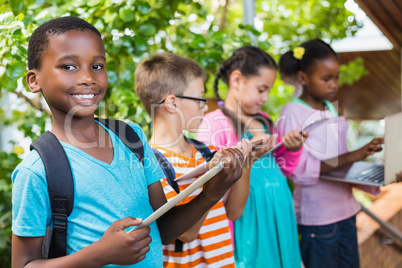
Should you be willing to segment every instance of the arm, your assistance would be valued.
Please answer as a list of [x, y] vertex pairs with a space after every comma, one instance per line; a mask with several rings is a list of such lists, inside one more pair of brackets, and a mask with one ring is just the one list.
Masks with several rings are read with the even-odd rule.
[[[157, 220], [159, 230], [163, 244], [169, 244], [199, 221], [209, 210], [214, 205], [220, 200], [225, 193], [241, 176], [243, 161], [243, 156], [239, 150], [235, 149], [226, 149], [217, 153], [211, 161], [211, 165], [215, 165], [220, 161], [224, 161], [225, 165], [223, 170], [203, 186], [203, 191], [188, 203], [174, 207]], [[154, 210], [156, 210], [166, 202], [166, 199], [160, 182], [149, 185], [149, 194], [150, 202]]]
[[244, 167], [242, 176], [232, 187], [229, 192], [225, 203], [225, 207], [228, 219], [234, 221], [241, 217], [243, 213], [245, 205], [248, 199], [249, 194], [250, 182], [250, 178], [251, 168]]
[[402, 171], [400, 171], [400, 172], [396, 174], [396, 178], [395, 182], [397, 183], [402, 182]]
[[185, 242], [190, 242], [196, 239], [203, 224], [208, 214], [208, 212], [201, 217], [202, 218], [188, 230], [180, 236], [178, 238], [180, 241]]
[[145, 258], [145, 254], [149, 251], [149, 244], [151, 241], [149, 234], [150, 230], [149, 227], [128, 234], [123, 230], [130, 226], [138, 225], [142, 221], [132, 218], [125, 218], [114, 223], [110, 226], [101, 239], [96, 242], [73, 254], [58, 258], [50, 259], [42, 259], [42, 245], [43, 237], [23, 237], [12, 234], [12, 267], [15, 268], [23, 267], [32, 268], [36, 267], [40, 268], [53, 267], [101, 267], [110, 264], [114, 264], [127, 265], [136, 263]]
[[[323, 161], [321, 163], [320, 170], [321, 174], [334, 170], [343, 166], [350, 165], [357, 161], [361, 161], [368, 156], [374, 154], [374, 153], [382, 150], [381, 145], [383, 142], [383, 138], [374, 138], [371, 142], [359, 149], [351, 152], [346, 153], [337, 157]], [[363, 185], [357, 184], [353, 184], [353, 188], [354, 187], [374, 195], [378, 195], [381, 191], [379, 187], [373, 186]]]
[[[228, 218], [233, 221], [237, 220], [243, 214], [244, 208], [248, 199], [249, 194], [251, 169], [254, 162], [264, 155], [275, 145], [276, 141], [277, 135], [270, 136], [262, 133], [256, 135], [251, 139], [252, 141], [262, 139], [263, 141], [261, 145], [257, 147], [250, 153], [245, 155], [245, 161], [242, 176], [230, 189], [225, 203], [225, 207]], [[243, 152], [247, 152], [247, 145], [245, 140], [242, 140]]]
[[343, 154], [343, 155], [322, 161], [321, 160], [320, 174], [326, 173], [344, 166], [349, 165], [355, 162], [360, 161], [366, 158], [366, 157], [382, 150], [381, 144], [383, 144], [383, 138], [374, 138], [373, 140], [361, 148], [357, 150]]
[[[214, 145], [219, 150], [228, 146], [235, 146], [237, 142], [237, 138], [228, 119], [222, 114], [215, 111], [204, 116], [197, 135], [198, 140], [210, 143]], [[249, 193], [249, 184], [251, 168], [251, 164], [247, 164], [247, 159], [243, 169], [242, 177], [231, 187], [226, 200], [224, 201], [227, 215], [230, 220], [236, 220], [242, 215]]]
[[[282, 112], [277, 126], [279, 137], [278, 135], [277, 144], [281, 143], [285, 146], [282, 146], [273, 153], [277, 163], [285, 177], [289, 177], [293, 172], [298, 165], [300, 157], [302, 153], [302, 146], [304, 141], [307, 137], [308, 133], [304, 132], [302, 136], [298, 130], [297, 122], [293, 116], [289, 116], [283, 115], [284, 110]], [[272, 124], [270, 130], [272, 134], [278, 133]], [[269, 115], [265, 113], [260, 114], [264, 116], [269, 119]]]
[[304, 132], [302, 136], [298, 130], [292, 130], [285, 135], [280, 139], [278, 137], [278, 143], [281, 142], [285, 145], [278, 149], [274, 156], [279, 166], [285, 177], [289, 177], [293, 172], [298, 165], [303, 150], [302, 146], [304, 141], [308, 136], [308, 132]]
[[[201, 219], [194, 225], [188, 230], [180, 236], [178, 238], [180, 241], [185, 242], [190, 242], [196, 239], [203, 224], [205, 220], [209, 213], [205, 213]], [[161, 181], [161, 184], [164, 192], [167, 199], [172, 198], [177, 195], [176, 191], [169, 184], [167, 179], [163, 178]]]

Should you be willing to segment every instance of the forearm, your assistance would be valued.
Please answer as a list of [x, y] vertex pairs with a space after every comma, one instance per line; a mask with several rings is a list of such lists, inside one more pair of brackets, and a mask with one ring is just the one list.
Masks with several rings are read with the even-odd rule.
[[320, 174], [328, 173], [329, 172], [337, 169], [344, 166], [352, 164], [352, 163], [360, 160], [362, 160], [357, 158], [354, 152], [349, 152], [342, 155], [329, 159], [321, 161], [320, 172]]
[[209, 211], [208, 212], [204, 214], [200, 220], [188, 230], [180, 236], [177, 238], [183, 242], [190, 242], [196, 239], [203, 224], [207, 216]]
[[233, 185], [229, 191], [229, 193], [225, 203], [225, 207], [228, 218], [233, 221], [237, 220], [243, 214], [244, 208], [248, 199], [249, 193], [250, 183], [250, 179], [251, 167], [247, 167], [245, 166], [243, 170], [242, 177]]
[[158, 227], [162, 241], [162, 243], [166, 245], [172, 242], [197, 223], [219, 200], [215, 200], [207, 199], [206, 195], [202, 192], [188, 203], [182, 205], [176, 206], [170, 210], [157, 220]]
[[[32, 268], [39, 267], [37, 268], [56, 267], [86, 267], [93, 268], [100, 267], [104, 266], [108, 264], [105, 260], [107, 256], [105, 254], [101, 253], [101, 249], [97, 243], [95, 243], [73, 254], [62, 257], [51, 259], [42, 259], [40, 255], [40, 249], [38, 250], [30, 251], [28, 248], [29, 246], [16, 242], [17, 238], [13, 236], [13, 242], [19, 245], [18, 247], [13, 244], [12, 261], [12, 267], [15, 268], [25, 267], [28, 268]], [[102, 252], [107, 252], [106, 250]]]
[[58, 258], [52, 259], [40, 259], [33, 261], [29, 263], [24, 267], [28, 268], [32, 268], [36, 267], [40, 268], [53, 267], [61, 267], [59, 268], [67, 267], [65, 268], [74, 267], [82, 267], [95, 268], [102, 267], [108, 264], [102, 260], [101, 256], [97, 256], [91, 251], [84, 249], [80, 251], [70, 255]]

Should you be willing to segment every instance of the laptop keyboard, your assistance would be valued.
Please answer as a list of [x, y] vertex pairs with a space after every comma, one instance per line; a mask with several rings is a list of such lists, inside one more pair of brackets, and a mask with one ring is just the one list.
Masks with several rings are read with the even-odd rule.
[[382, 165], [375, 165], [363, 171], [359, 174], [356, 177], [357, 180], [362, 181], [368, 182], [379, 183], [383, 181], [384, 179], [384, 166]]

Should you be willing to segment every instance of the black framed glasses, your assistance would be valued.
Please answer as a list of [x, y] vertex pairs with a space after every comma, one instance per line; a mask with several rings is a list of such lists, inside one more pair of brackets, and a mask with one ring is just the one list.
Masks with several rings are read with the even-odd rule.
[[[206, 106], [207, 98], [201, 98], [186, 96], [180, 95], [176, 95], [174, 96], [180, 98], [184, 99], [188, 99], [198, 101], [200, 102], [200, 108], [204, 108]], [[167, 100], [165, 99], [163, 100], [159, 102], [158, 101], [158, 105], [162, 104]]]

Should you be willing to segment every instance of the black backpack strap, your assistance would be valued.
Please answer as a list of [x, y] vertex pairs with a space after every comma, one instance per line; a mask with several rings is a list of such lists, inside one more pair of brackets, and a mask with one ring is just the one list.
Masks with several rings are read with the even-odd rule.
[[157, 160], [158, 160], [159, 165], [163, 172], [170, 186], [178, 193], [180, 192], [177, 182], [175, 181], [176, 175], [173, 167], [171, 164], [162, 153], [157, 150], [158, 149], [153, 148], [153, 150]]
[[204, 143], [194, 139], [186, 138], [187, 141], [193, 144], [195, 148], [199, 151], [206, 162], [209, 162], [214, 156], [216, 152], [217, 151], [211, 152], [207, 145], [204, 144]]
[[30, 149], [35, 149], [38, 153], [44, 165], [46, 173], [50, 203], [52, 211], [53, 228], [53, 232], [49, 251], [48, 258], [54, 258], [64, 256], [66, 255], [67, 235], [67, 218], [72, 212], [74, 201], [74, 183], [71, 168], [68, 159], [62, 146], [56, 136], [50, 132], [47, 131], [31, 144]]
[[104, 125], [115, 133], [125, 145], [127, 147], [132, 151], [144, 166], [144, 150], [142, 141], [138, 135], [129, 125], [122, 121], [118, 120], [110, 119], [96, 118], [94, 119]]
[[[175, 180], [176, 176], [173, 166], [171, 164], [162, 153], [157, 150], [157, 149], [153, 148], [154, 153], [158, 161], [159, 165], [163, 172], [169, 184], [178, 194], [180, 191], [178, 184]], [[183, 243], [181, 240], [177, 239], [175, 241], [175, 252], [182, 252], [183, 250]]]

